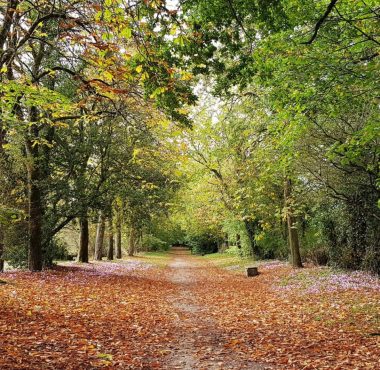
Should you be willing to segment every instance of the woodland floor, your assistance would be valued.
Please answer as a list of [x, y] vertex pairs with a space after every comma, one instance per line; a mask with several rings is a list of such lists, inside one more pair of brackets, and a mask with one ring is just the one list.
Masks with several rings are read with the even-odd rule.
[[139, 369], [378, 369], [380, 354], [380, 284], [378, 279], [360, 272], [346, 273], [324, 268], [310, 268], [294, 271], [281, 262], [264, 262], [259, 265], [260, 276], [246, 279], [239, 264], [224, 263], [222, 259], [192, 256], [182, 249], [176, 249], [166, 255], [154, 255], [115, 262], [105, 262], [83, 265], [67, 263], [53, 270], [37, 273], [8, 271], [0, 276], [7, 283], [0, 286], [0, 369], [90, 369], [101, 368]]

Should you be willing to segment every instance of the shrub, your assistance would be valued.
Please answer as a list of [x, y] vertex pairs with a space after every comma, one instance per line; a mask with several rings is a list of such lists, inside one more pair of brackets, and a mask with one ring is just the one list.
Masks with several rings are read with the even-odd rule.
[[166, 242], [152, 235], [148, 234], [143, 237], [143, 245], [147, 251], [165, 251], [169, 249], [169, 244]]

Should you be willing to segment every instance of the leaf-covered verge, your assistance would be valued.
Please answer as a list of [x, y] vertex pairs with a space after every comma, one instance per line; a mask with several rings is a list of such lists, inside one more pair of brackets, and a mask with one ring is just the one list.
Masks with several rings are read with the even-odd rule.
[[33, 369], [42, 367], [48, 369], [103, 368], [139, 368], [148, 364], [151, 369], [160, 364], [172, 337], [172, 326], [170, 320], [170, 307], [164, 298], [173, 287], [165, 278], [165, 274], [149, 265], [138, 262], [122, 263], [118, 264], [106, 262], [81, 266], [77, 265], [61, 267], [35, 274], [27, 272], [5, 273], [4, 277], [8, 283], [1, 288], [1, 326], [2, 331], [0, 365], [2, 369]]
[[[3, 279], [8, 283], [0, 286], [0, 327], [3, 334], [0, 340], [1, 361], [0, 367], [4, 369], [34, 369], [42, 366], [47, 369], [102, 368], [176, 368], [170, 366], [191, 357], [194, 366], [212, 364], [212, 368], [229, 369], [254, 363], [263, 364], [261, 368], [298, 369], [377, 369], [380, 352], [379, 342], [380, 322], [380, 284], [378, 279], [362, 273], [343, 273], [324, 268], [307, 268], [295, 271], [284, 263], [262, 263], [259, 277], [247, 278], [243, 274], [217, 267], [211, 258], [180, 255], [181, 268], [174, 269], [171, 262], [178, 256], [169, 254], [165, 256], [147, 256], [118, 262], [104, 262], [81, 265], [73, 263], [40, 273], [6, 272]], [[156, 259], [162, 260], [157, 267], [151, 262]], [[189, 278], [181, 279], [182, 274], [187, 274]]]

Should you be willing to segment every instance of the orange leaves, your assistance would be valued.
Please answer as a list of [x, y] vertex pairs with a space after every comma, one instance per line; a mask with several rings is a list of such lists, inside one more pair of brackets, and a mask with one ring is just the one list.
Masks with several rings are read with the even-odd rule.
[[270, 269], [261, 268], [262, 274], [254, 279], [247, 279], [243, 275], [213, 267], [200, 258], [185, 255], [175, 268], [155, 268], [132, 262], [91, 264], [86, 267], [73, 266], [36, 274], [21, 272], [4, 274], [9, 283], [2, 286], [0, 292], [0, 368], [25, 369], [45, 368], [50, 369], [98, 368], [157, 368], [182, 369], [186, 365], [192, 368], [239, 369], [269, 368], [292, 369], [377, 369], [380, 352], [379, 337], [371, 334], [379, 331], [379, 292], [364, 289], [329, 291], [325, 290], [316, 294], [305, 294], [296, 289], [285, 291], [272, 289], [275, 282], [291, 281], [292, 271], [280, 264]]
[[164, 348], [157, 345], [169, 342], [171, 332], [169, 323], [164, 320], [169, 310], [159, 304], [168, 286], [158, 271], [154, 273], [158, 280], [152, 283], [140, 275], [148, 273], [140, 270], [107, 270], [103, 273], [97, 273], [78, 267], [32, 274], [22, 272], [11, 275], [6, 279], [13, 283], [0, 291], [0, 326], [2, 333], [0, 340], [0, 368], [25, 369], [45, 368], [60, 369], [114, 367], [129, 368], [142, 366], [143, 362], [153, 363], [165, 355]]

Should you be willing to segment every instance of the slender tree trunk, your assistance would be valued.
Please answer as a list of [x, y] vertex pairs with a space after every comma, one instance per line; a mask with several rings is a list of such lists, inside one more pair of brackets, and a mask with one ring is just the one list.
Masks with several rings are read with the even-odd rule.
[[116, 223], [116, 257], [117, 259], [121, 259], [122, 257], [122, 237], [121, 233], [122, 221], [122, 212], [123, 208], [121, 204], [118, 204], [117, 206]]
[[109, 240], [107, 258], [109, 260], [113, 260], [114, 258], [114, 242], [113, 227], [112, 216], [110, 216], [109, 221]]
[[255, 220], [244, 220], [244, 223], [247, 234], [250, 244], [251, 252], [253, 256], [259, 256], [260, 252], [257, 243], [255, 239], [255, 233], [258, 226], [258, 222]]
[[78, 257], [78, 262], [87, 263], [88, 263], [89, 259], [88, 247], [89, 245], [89, 227], [87, 213], [86, 211], [80, 218], [80, 241]]
[[128, 252], [128, 256], [133, 256], [135, 252], [136, 240], [136, 231], [134, 227], [132, 226], [131, 225], [129, 241]]
[[138, 251], [142, 251], [143, 249], [143, 230], [141, 229], [139, 229], [138, 234]]
[[301, 259], [299, 239], [297, 225], [297, 221], [293, 211], [291, 195], [292, 195], [292, 184], [290, 178], [285, 178], [284, 185], [284, 196], [285, 202], [287, 223], [288, 229], [288, 236], [291, 255], [292, 266], [295, 268], [299, 268], [303, 267]]
[[4, 249], [4, 232], [3, 227], [4, 226], [0, 225], [0, 273], [4, 271], [4, 259], [1, 257], [3, 257]]
[[118, 221], [117, 225], [116, 226], [117, 230], [116, 231], [116, 257], [117, 259], [121, 259], [122, 257], [122, 253], [121, 230], [121, 222]]
[[103, 254], [103, 248], [105, 229], [105, 219], [103, 211], [100, 211], [99, 215], [99, 219], [98, 221], [96, 237], [94, 258], [99, 261], [102, 260]]

